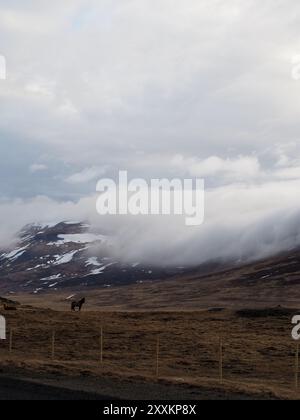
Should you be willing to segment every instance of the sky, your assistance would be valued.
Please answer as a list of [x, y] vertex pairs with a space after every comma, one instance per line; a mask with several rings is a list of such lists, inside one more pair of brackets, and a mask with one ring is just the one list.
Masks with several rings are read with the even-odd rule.
[[95, 224], [102, 224], [95, 212], [95, 190], [97, 181], [103, 176], [115, 178], [120, 170], [127, 170], [131, 177], [147, 178], [200, 177], [206, 180], [206, 217], [204, 225], [193, 230], [183, 228], [178, 220], [126, 219], [110, 220], [111, 226], [117, 231], [122, 249], [131, 257], [138, 252], [142, 257], [192, 263], [219, 256], [239, 258], [262, 256], [298, 245], [300, 234], [298, 230], [300, 171], [300, 3], [294, 0], [68, 0], [9, 0], [0, 0], [0, 54], [6, 58], [7, 80], [0, 80], [0, 215], [2, 222], [0, 230], [0, 243], [7, 244], [23, 223], [56, 218], [88, 218]]

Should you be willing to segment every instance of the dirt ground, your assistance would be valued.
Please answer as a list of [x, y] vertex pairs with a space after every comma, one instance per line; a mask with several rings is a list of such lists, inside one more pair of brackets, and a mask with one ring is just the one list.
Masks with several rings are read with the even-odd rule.
[[[73, 313], [21, 306], [17, 311], [5, 312], [8, 330], [8, 340], [0, 343], [0, 368], [3, 374], [16, 371], [29, 374], [60, 375], [67, 377], [84, 377], [86, 383], [92, 378], [104, 378], [111, 377], [133, 381], [142, 380], [152, 384], [164, 381], [173, 386], [179, 384], [183, 387], [203, 387], [216, 390], [216, 396], [233, 395], [253, 396], [257, 398], [299, 398], [300, 394], [294, 389], [295, 371], [295, 344], [291, 338], [291, 320], [294, 310], [258, 310], [237, 312], [217, 309], [187, 312], [136, 313], [132, 312], [91, 312]], [[220, 383], [220, 363], [222, 359], [224, 384]], [[102, 332], [102, 364], [101, 361], [101, 328]], [[12, 347], [9, 353], [10, 330]], [[53, 332], [55, 332], [54, 351], [53, 355]], [[224, 350], [220, 352], [220, 339]]]

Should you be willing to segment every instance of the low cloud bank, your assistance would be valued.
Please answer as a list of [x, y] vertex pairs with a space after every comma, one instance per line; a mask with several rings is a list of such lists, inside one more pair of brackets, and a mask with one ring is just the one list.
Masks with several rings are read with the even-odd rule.
[[11, 246], [16, 239], [18, 231], [26, 224], [36, 222], [60, 222], [64, 220], [89, 221], [92, 229], [108, 232], [113, 236], [115, 245], [113, 251], [119, 258], [159, 264], [180, 265], [190, 265], [199, 264], [212, 259], [228, 259], [238, 261], [249, 261], [294, 248], [300, 245], [300, 204], [298, 198], [300, 181], [288, 181], [270, 182], [258, 185], [234, 184], [206, 191], [205, 223], [198, 227], [185, 227], [184, 217], [160, 216], [110, 216], [100, 217], [96, 211], [97, 196], [90, 196], [75, 202], [59, 202], [42, 196], [27, 200], [1, 201], [0, 206], [0, 216], [2, 221], [0, 229], [0, 244], [2, 248]]

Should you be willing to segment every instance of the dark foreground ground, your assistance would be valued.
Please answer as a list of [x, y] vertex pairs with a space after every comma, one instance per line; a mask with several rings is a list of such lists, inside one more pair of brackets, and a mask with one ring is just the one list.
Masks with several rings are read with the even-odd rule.
[[12, 378], [3, 376], [5, 377], [0, 377], [0, 400], [65, 400], [100, 400], [111, 399], [111, 397], [79, 391], [61, 388], [33, 382], [28, 380]]
[[[99, 378], [96, 380], [82, 380], [78, 378], [50, 377], [21, 378], [17, 375], [8, 376], [0, 375], [0, 400], [96, 400], [124, 400], [128, 399], [145, 400], [219, 400], [252, 400], [254, 396], [246, 393], [238, 392], [234, 393], [223, 390], [211, 389], [203, 387], [184, 387], [179, 385], [144, 383], [141, 381], [127, 381], [109, 378]], [[276, 399], [270, 395], [267, 399]], [[257, 396], [256, 400], [262, 398]], [[82, 391], [83, 387], [86, 391]]]

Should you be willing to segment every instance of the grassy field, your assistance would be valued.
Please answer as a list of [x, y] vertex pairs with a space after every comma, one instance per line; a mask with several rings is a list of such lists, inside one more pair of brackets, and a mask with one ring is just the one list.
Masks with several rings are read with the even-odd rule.
[[[183, 312], [110, 312], [88, 311], [80, 313], [74, 313], [22, 306], [18, 311], [5, 313], [9, 330], [13, 330], [12, 341], [12, 353], [9, 352], [9, 340], [0, 344], [0, 365], [3, 371], [7, 368], [15, 367], [35, 371], [74, 375], [96, 376], [111, 375], [122, 377], [137, 377], [152, 381], [163, 380], [186, 384], [220, 386], [220, 337], [223, 342], [223, 365], [224, 387], [243, 389], [263, 395], [272, 395], [298, 398], [298, 393], [294, 389], [295, 344], [291, 339], [291, 318], [294, 311], [281, 309], [264, 311], [257, 309], [252, 311], [210, 310]], [[52, 361], [52, 344], [53, 330], [55, 334], [55, 355]], [[103, 331], [103, 362], [101, 365], [101, 327]], [[157, 348], [159, 338], [158, 365], [157, 362]]]

